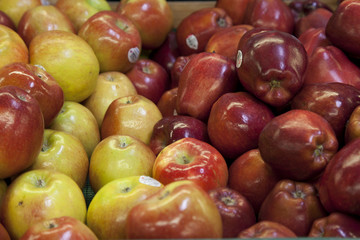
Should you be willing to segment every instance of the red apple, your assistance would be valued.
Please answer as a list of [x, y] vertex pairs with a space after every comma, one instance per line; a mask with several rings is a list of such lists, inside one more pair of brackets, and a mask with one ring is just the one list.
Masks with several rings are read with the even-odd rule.
[[240, 238], [291, 238], [295, 238], [297, 237], [295, 233], [287, 227], [282, 224], [276, 222], [270, 221], [260, 221], [258, 222], [252, 226], [242, 231], [237, 237]]
[[224, 157], [211, 145], [203, 141], [194, 138], [186, 137], [188, 138], [183, 138], [166, 146], [157, 156], [153, 168], [153, 177], [165, 185], [175, 181], [186, 180], [190, 180], [196, 183], [207, 191], [219, 187], [223, 187], [227, 185], [228, 177], [228, 169]]
[[334, 131], [328, 121], [318, 114], [308, 110], [294, 109], [279, 115], [272, 119], [263, 129], [259, 137], [259, 150], [264, 161], [270, 165], [280, 176], [293, 180], [300, 181], [310, 180], [319, 176], [324, 170], [327, 165], [338, 149], [338, 141]]
[[274, 116], [274, 115], [268, 106], [253, 96], [246, 92], [233, 92], [223, 94], [212, 106], [207, 125], [208, 132], [210, 139], [212, 145], [219, 150], [224, 157], [230, 160], [234, 160], [242, 154], [250, 150], [258, 147], [258, 140], [260, 133], [264, 127]]
[[215, 53], [202, 52], [197, 54], [191, 58], [182, 71], [180, 76], [177, 97], [176, 109], [178, 114], [183, 115], [189, 115], [204, 121], [206, 121], [210, 113], [212, 104], [224, 93], [236, 91], [238, 88], [238, 80], [236, 76], [234, 60], [233, 61], [219, 54]]
[[312, 28], [308, 29], [305, 31], [298, 37], [301, 43], [303, 44], [306, 51], [309, 57], [311, 56], [317, 47], [325, 47], [331, 45], [331, 43], [327, 38], [325, 32], [325, 28]]
[[43, 114], [45, 127], [48, 127], [55, 118], [61, 109], [63, 105], [64, 101], [64, 95], [61, 87], [51, 75], [45, 70], [38, 66], [26, 63], [16, 62], [15, 63], [9, 64], [0, 69], [0, 86], [12, 85], [17, 86], [25, 90], [29, 93], [39, 102], [42, 113]]
[[33, 164], [42, 147], [44, 128], [44, 122], [40, 106], [36, 99], [24, 90], [15, 86], [4, 86], [0, 88], [0, 127], [1, 131], [0, 138], [0, 142], [5, 143], [0, 145], [0, 179], [11, 177], [22, 172]]
[[100, 67], [100, 72], [119, 71], [124, 73], [128, 71], [132, 68], [139, 58], [141, 50], [141, 39], [140, 34], [136, 27], [127, 16], [108, 10], [110, 11], [101, 11], [91, 16], [88, 20], [83, 23], [78, 32], [78, 35], [86, 41], [92, 48], [99, 61]]
[[16, 28], [14, 23], [10, 17], [3, 11], [0, 10], [0, 24], [4, 25], [14, 30], [15, 32], [16, 30]]
[[175, 115], [173, 116], [166, 116], [159, 120], [154, 126], [153, 132], [150, 141], [149, 145], [153, 152], [157, 155], [161, 152], [160, 151], [168, 145], [180, 139], [187, 137], [191, 137], [205, 142], [209, 142], [206, 123], [203, 122], [193, 117], [180, 115]]
[[156, 105], [159, 100], [164, 92], [169, 89], [170, 85], [170, 81], [169, 76], [165, 69], [158, 63], [153, 60], [144, 58], [138, 60], [135, 64], [133, 68], [126, 73], [126, 75], [131, 81], [135, 87], [138, 94], [143, 96], [153, 101]]
[[91, 229], [83, 222], [73, 217], [69, 216], [61, 216], [63, 217], [58, 217], [51, 219], [38, 222], [31, 225], [25, 233], [19, 240], [29, 240], [33, 239], [42, 240], [56, 240], [60, 239], [65, 240], [75, 239], [98, 240], [98, 239]]
[[253, 208], [249, 201], [241, 194], [234, 190], [227, 187], [221, 187], [210, 190], [208, 193], [209, 195], [215, 203], [220, 213], [222, 221], [223, 229], [223, 238], [236, 238], [241, 231], [251, 226], [256, 223], [256, 216]]
[[330, 11], [334, 11], [332, 7], [328, 5], [326, 1], [314, 0], [291, 0], [288, 4], [294, 16], [295, 23], [301, 18], [309, 14], [313, 11], [319, 8], [323, 8]]
[[5, 240], [11, 240], [9, 234], [3, 225], [3, 224], [0, 223], [0, 239]]
[[236, 25], [243, 24], [244, 18], [245, 13], [250, 0], [217, 0], [215, 4], [215, 7], [221, 8], [225, 10], [226, 12], [230, 17], [232, 19], [233, 25]]
[[229, 15], [227, 15], [226, 11], [221, 8], [212, 7], [208, 8], [204, 8], [197, 10], [193, 12], [189, 15], [183, 18], [176, 30], [176, 36], [178, 47], [182, 56], [186, 56], [191, 54], [198, 53], [204, 51], [206, 45], [211, 36], [218, 31], [224, 28], [232, 26], [232, 21]]
[[199, 186], [193, 182], [186, 180], [170, 183], [143, 201], [132, 207], [127, 216], [126, 221], [126, 235], [127, 239], [155, 239], [170, 238], [174, 239], [179, 238], [222, 238], [222, 226], [221, 217], [215, 204], [206, 192]]
[[294, 35], [298, 37], [309, 28], [318, 28], [322, 27], [325, 28], [329, 20], [333, 13], [331, 11], [324, 8], [317, 8], [307, 15], [302, 17], [296, 22], [294, 31]]
[[181, 73], [186, 65], [189, 61], [192, 56], [196, 54], [191, 54], [193, 55], [185, 56], [181, 56], [177, 57], [170, 72], [171, 86], [171, 88], [179, 87], [178, 86]]
[[163, 117], [177, 115], [176, 106], [177, 93], [178, 89], [179, 88], [175, 87], [164, 92], [160, 98], [157, 104], [158, 109], [159, 109], [162, 114]]

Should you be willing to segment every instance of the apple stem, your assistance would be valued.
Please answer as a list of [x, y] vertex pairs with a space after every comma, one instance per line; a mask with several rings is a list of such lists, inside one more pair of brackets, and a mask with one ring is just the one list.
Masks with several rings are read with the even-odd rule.
[[58, 225], [52, 221], [49, 221], [47, 224], [47, 228], [49, 229], [56, 228]]
[[121, 190], [122, 193], [126, 193], [131, 191], [131, 188], [130, 187], [126, 187]]

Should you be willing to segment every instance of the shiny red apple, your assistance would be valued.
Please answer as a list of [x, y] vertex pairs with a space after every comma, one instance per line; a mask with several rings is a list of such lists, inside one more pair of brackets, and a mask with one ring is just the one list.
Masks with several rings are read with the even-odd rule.
[[295, 233], [290, 229], [282, 224], [276, 222], [270, 221], [260, 221], [258, 222], [252, 226], [242, 231], [237, 237], [240, 238], [253, 238], [257, 239], [266, 238], [266, 239], [273, 238], [295, 238], [297, 237]]
[[331, 45], [331, 43], [327, 38], [325, 32], [325, 28], [323, 27], [319, 27], [321, 28], [312, 28], [308, 29], [301, 34], [298, 38], [303, 45], [309, 57], [311, 56], [317, 47], [323, 47]]

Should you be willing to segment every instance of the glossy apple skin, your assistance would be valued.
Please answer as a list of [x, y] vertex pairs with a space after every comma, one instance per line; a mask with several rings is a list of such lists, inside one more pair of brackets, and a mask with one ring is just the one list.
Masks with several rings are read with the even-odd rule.
[[317, 191], [314, 185], [304, 182], [300, 182], [284, 179], [278, 182], [264, 200], [259, 211], [258, 218], [259, 221], [274, 221], [283, 224], [293, 231], [298, 236], [307, 236], [314, 220], [323, 217], [327, 214], [320, 201], [317, 195]]
[[291, 0], [288, 5], [290, 7], [292, 14], [293, 12], [295, 23], [301, 18], [301, 17], [306, 16], [312, 12], [313, 11], [319, 8], [323, 8], [327, 10], [332, 11], [332, 8], [325, 3], [325, 2], [318, 0]]
[[186, 180], [190, 180], [196, 183], [206, 191], [219, 187], [223, 187], [227, 185], [228, 179], [228, 169], [225, 160], [221, 154], [210, 144], [194, 138], [187, 137], [170, 144], [163, 149], [157, 156], [153, 168], [153, 177], [165, 185], [175, 181]]
[[276, 222], [268, 221], [260, 221], [250, 227], [244, 230], [236, 237], [241, 238], [295, 238], [297, 237], [295, 233], [287, 227], [282, 224]]
[[346, 213], [358, 216], [360, 215], [360, 208], [357, 199], [359, 199], [360, 194], [359, 187], [359, 175], [360, 163], [359, 159], [360, 151], [360, 139], [355, 139], [344, 146], [335, 154], [327, 166], [317, 185], [319, 193], [319, 197], [323, 205], [328, 212], [339, 212]]
[[294, 22], [294, 18], [290, 9], [283, 1], [279, 0], [252, 0], [248, 3], [243, 22], [245, 24], [251, 25], [255, 28], [263, 27], [272, 29], [277, 30], [291, 34], [293, 33], [295, 23]]
[[239, 233], [243, 230], [251, 226], [256, 223], [256, 216], [253, 208], [249, 201], [241, 194], [234, 190], [227, 187], [218, 187], [220, 188], [213, 189], [208, 192], [209, 196], [215, 203], [220, 213], [222, 219], [223, 231], [222, 238], [236, 238]]
[[0, 10], [0, 24], [4, 25], [14, 30], [15, 32], [16, 30], [16, 28], [14, 23], [10, 17], [4, 12]]
[[333, 13], [330, 11], [324, 8], [317, 8], [307, 15], [302, 17], [296, 22], [294, 31], [294, 35], [298, 37], [309, 28], [325, 28], [329, 20]]
[[188, 62], [193, 55], [188, 55], [190, 56], [181, 56], [177, 57], [174, 63], [170, 73], [171, 84], [171, 88], [179, 87], [178, 86], [181, 73]]
[[126, 75], [132, 82], [136, 89], [137, 93], [151, 100], [156, 104], [159, 100], [164, 92], [170, 88], [170, 81], [169, 76], [165, 69], [158, 63], [150, 59], [142, 58], [137, 61], [134, 65], [126, 74]]
[[64, 101], [64, 97], [63, 90], [53, 77], [47, 72], [41, 68], [37, 66], [28, 63], [14, 62], [16, 63], [9, 64], [5, 66], [0, 69], [0, 86], [5, 86], [10, 85], [17, 86], [25, 90], [33, 96], [39, 102], [42, 113], [43, 114], [45, 127], [48, 127], [57, 115], [61, 109], [63, 105]]
[[150, 141], [149, 145], [155, 155], [158, 155], [163, 148], [172, 143], [180, 139], [187, 137], [195, 138], [205, 142], [209, 142], [209, 138], [207, 130], [207, 124], [195, 118], [190, 116], [178, 115], [168, 116], [164, 117], [157, 122], [154, 126], [153, 132]]
[[242, 154], [250, 150], [258, 147], [258, 140], [260, 133], [264, 127], [274, 116], [270, 108], [252, 95], [246, 92], [232, 92], [223, 94], [212, 106], [207, 125], [208, 132], [212, 145], [219, 150], [224, 157], [230, 160], [234, 160]]
[[[236, 64], [237, 70], [237, 74], [244, 88], [261, 100], [270, 105], [276, 107], [281, 107], [287, 104], [303, 85], [303, 75], [305, 72], [308, 60], [306, 51], [301, 43], [297, 38], [290, 34], [276, 30], [272, 30], [261, 28], [256, 28], [246, 32], [241, 39], [238, 46], [238, 54]], [[267, 60], [272, 58], [272, 62]]]
[[75, 29], [73, 24], [67, 16], [57, 8], [51, 5], [45, 6], [41, 5], [30, 9], [24, 13], [19, 22], [17, 29], [18, 34], [21, 36], [25, 43], [29, 46], [31, 40], [38, 34], [45, 31], [58, 30], [62, 30], [71, 32], [75, 34]]
[[4, 86], [0, 88], [0, 119], [2, 119], [0, 122], [1, 134], [0, 141], [7, 144], [1, 144], [0, 149], [0, 179], [4, 179], [16, 175], [32, 165], [41, 149], [44, 130], [44, 122], [39, 104], [36, 99], [29, 94], [24, 90], [15, 86]]
[[300, 41], [303, 45], [309, 57], [311, 56], [317, 47], [325, 47], [331, 45], [331, 43], [327, 38], [325, 32], [325, 28], [323, 27], [319, 27], [321, 28], [312, 28], [308, 29], [305, 31], [298, 37]]
[[339, 82], [348, 84], [352, 85], [358, 89], [360, 89], [360, 68], [348, 58], [343, 51], [336, 47], [332, 45], [328, 46], [316, 48], [313, 53], [309, 58], [308, 66], [304, 75], [304, 85], [313, 83], [326, 82]]
[[[336, 46], [348, 54], [356, 58], [360, 58], [360, 25], [357, 23], [360, 21], [360, 17], [359, 13], [360, 9], [360, 2], [355, 0], [349, 1], [343, 1], [338, 5], [331, 18], [330, 18], [326, 27], [326, 34], [329, 40]], [[348, 31], [349, 28], [352, 31]]]
[[344, 139], [345, 143], [348, 143], [353, 140], [360, 137], [360, 106], [356, 106], [355, 108], [348, 119], [348, 120], [345, 127]]
[[215, 53], [202, 52], [191, 58], [184, 68], [180, 76], [177, 96], [176, 109], [178, 114], [183, 115], [189, 115], [204, 121], [206, 121], [210, 113], [212, 104], [224, 93], [236, 91], [238, 88], [238, 80], [236, 76], [235, 65], [233, 61], [219, 54]]
[[139, 32], [135, 25], [131, 21], [130, 19], [125, 16], [110, 10], [106, 11], [101, 11], [94, 14], [85, 22], [81, 26], [77, 34], [86, 41], [92, 48], [99, 61], [100, 67], [100, 72], [118, 71], [125, 73], [131, 69], [139, 59], [140, 53], [142, 48], [141, 43], [141, 37]]
[[216, 7], [224, 9], [229, 16], [232, 20], [233, 25], [238, 25], [243, 24], [245, 12], [247, 7], [250, 0], [217, 0], [215, 4], [215, 8]]
[[297, 95], [293, 99], [291, 105], [291, 109], [299, 109], [308, 110], [317, 113], [326, 119], [332, 127], [336, 135], [339, 142], [343, 143], [346, 124], [351, 114], [360, 103], [360, 90], [359, 90], [352, 86], [347, 84], [339, 83], [333, 82], [335, 83], [322, 83], [305, 85]]
[[157, 104], [157, 106], [163, 117], [178, 115], [176, 109], [176, 103], [178, 87], [174, 87], [164, 92], [160, 98]]
[[0, 10], [4, 12], [10, 17], [12, 21], [15, 25], [16, 28], [23, 14], [28, 10], [34, 7], [41, 5], [41, 0], [13, 0], [11, 1], [4, 1], [0, 2]]
[[210, 39], [208, 41], [205, 47], [205, 51], [208, 52], [215, 52], [231, 59], [236, 62], [237, 48], [238, 42], [239, 42], [241, 38], [244, 34], [246, 32], [249, 30], [253, 29], [253, 26], [245, 24], [239, 24], [241, 25], [236, 25], [226, 28], [220, 30], [212, 35]]
[[182, 56], [186, 56], [191, 54], [198, 53], [204, 51], [206, 45], [211, 36], [216, 32], [224, 28], [229, 27], [233, 25], [232, 21], [229, 15], [227, 15], [226, 11], [221, 8], [212, 7], [208, 8], [204, 8], [193, 12], [182, 20], [177, 28], [176, 33], [176, 38], [179, 49]]
[[61, 239], [66, 240], [77, 239], [98, 240], [97, 236], [94, 233], [86, 224], [79, 220], [73, 217], [67, 216], [64, 216], [55, 218], [38, 222], [29, 227], [25, 234], [19, 240], [28, 240], [32, 239], [45, 240], [54, 240]]
[[263, 201], [268, 194], [273, 188], [280, 179], [276, 173], [272, 169], [269, 164], [265, 163], [260, 154], [259, 149], [253, 149], [243, 154], [233, 161], [229, 167], [228, 187], [237, 191], [241, 194], [247, 198], [252, 205], [257, 216], [261, 205]]
[[133, 207], [128, 214], [126, 221], [126, 237], [129, 239], [137, 238], [138, 239], [160, 239], [165, 237], [174, 239], [179, 238], [222, 238], [222, 224], [220, 214], [215, 204], [206, 192], [199, 185], [187, 180], [170, 183], [156, 193]]
[[338, 149], [338, 141], [334, 131], [327, 120], [318, 114], [307, 110], [297, 109], [293, 109], [275, 117], [265, 126], [259, 137], [259, 150], [264, 161], [268, 163], [280, 176], [294, 180], [301, 181], [310, 180], [319, 176], [325, 168]]
[[307, 237], [320, 238], [324, 237], [347, 238], [358, 238], [360, 235], [360, 220], [356, 217], [338, 212], [333, 212], [327, 216], [319, 219], [315, 220], [309, 233]]

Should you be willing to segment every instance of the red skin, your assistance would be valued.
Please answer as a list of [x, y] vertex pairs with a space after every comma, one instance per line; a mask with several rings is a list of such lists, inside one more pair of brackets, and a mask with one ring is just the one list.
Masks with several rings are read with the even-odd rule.
[[2, 24], [12, 29], [12, 30], [16, 31], [16, 27], [14, 23], [10, 17], [4, 12], [0, 10], [0, 24]]
[[161, 112], [163, 117], [177, 115], [176, 106], [177, 92], [178, 88], [176, 87], [174, 88], [173, 88], [164, 92], [157, 103], [157, 106], [160, 111]]
[[3, 224], [0, 223], [0, 239], [3, 240], [11, 240], [11, 239], [8, 232], [7, 231], [3, 225]]
[[244, 17], [248, 3], [252, 0], [217, 0], [215, 4], [215, 7], [221, 8], [225, 10], [226, 12], [230, 17], [232, 19], [233, 25], [238, 25], [243, 23], [244, 19]]
[[177, 57], [174, 63], [170, 73], [171, 83], [171, 88], [179, 87], [178, 86], [181, 73], [188, 62], [193, 55], [188, 55], [190, 56], [181, 56]]
[[287, 227], [279, 223], [270, 221], [260, 221], [255, 224], [249, 228], [242, 231], [237, 237], [240, 238], [293, 238], [297, 237], [295, 233]]
[[325, 28], [310, 28], [305, 31], [299, 36], [299, 39], [303, 45], [309, 57], [311, 56], [317, 47], [325, 47], [331, 45], [331, 43], [327, 38], [325, 32]]
[[297, 21], [295, 25], [294, 35], [298, 37], [309, 28], [325, 28], [329, 20], [333, 13], [330, 11], [324, 8], [317, 8], [310, 13], [306, 16], [304, 16]]

